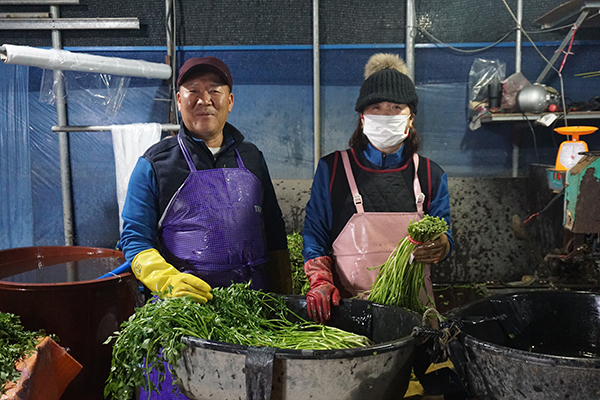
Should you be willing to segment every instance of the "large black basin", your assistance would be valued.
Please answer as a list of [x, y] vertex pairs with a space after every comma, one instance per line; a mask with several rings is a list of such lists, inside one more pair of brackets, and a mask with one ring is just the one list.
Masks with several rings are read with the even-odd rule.
[[[339, 307], [334, 308], [329, 325], [367, 336], [377, 344], [368, 347], [337, 350], [298, 350], [272, 349], [271, 362], [261, 373], [269, 376], [261, 381], [262, 389], [271, 391], [271, 400], [296, 399], [329, 400], [402, 399], [408, 387], [415, 348], [423, 340], [411, 337], [412, 328], [421, 324], [420, 316], [400, 308], [384, 306], [357, 299], [343, 299]], [[247, 398], [247, 382], [251, 374], [248, 368], [249, 358], [255, 356], [256, 348], [186, 337], [184, 341], [187, 345], [176, 369], [180, 389], [191, 399], [232, 399]], [[307, 319], [305, 296], [286, 296], [286, 303], [295, 313]]]
[[552, 290], [533, 290], [528, 292], [496, 295], [471, 303], [455, 311], [452, 316], [466, 321], [460, 339], [467, 356], [466, 376], [470, 390], [478, 399], [538, 399], [542, 400], [561, 399], [575, 399], [580, 400], [600, 398], [600, 295], [587, 292], [575, 292]]

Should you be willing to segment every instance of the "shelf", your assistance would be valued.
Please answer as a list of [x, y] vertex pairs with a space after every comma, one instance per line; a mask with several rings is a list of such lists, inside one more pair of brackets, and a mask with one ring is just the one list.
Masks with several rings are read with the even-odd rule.
[[[563, 113], [556, 112], [554, 113], [546, 113], [548, 112], [536, 114], [532, 113], [521, 114], [523, 113], [490, 113], [483, 115], [480, 119], [482, 124], [498, 122], [510, 122], [527, 121], [525, 120], [535, 121], [547, 114], [553, 114], [562, 120]], [[567, 115], [567, 119], [575, 120], [592, 119], [596, 119], [600, 120], [600, 111], [580, 111], [578, 112], [569, 112]]]

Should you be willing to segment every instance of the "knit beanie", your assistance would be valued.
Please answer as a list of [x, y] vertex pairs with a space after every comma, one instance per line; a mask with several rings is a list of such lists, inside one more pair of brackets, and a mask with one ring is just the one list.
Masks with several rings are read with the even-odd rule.
[[372, 56], [367, 63], [365, 67], [365, 79], [360, 89], [360, 93], [356, 103], [355, 110], [360, 113], [369, 105], [380, 102], [386, 101], [401, 104], [406, 104], [410, 106], [413, 113], [417, 111], [418, 98], [415, 87], [412, 81], [406, 74], [408, 71], [404, 62], [398, 55], [392, 54], [380, 53]]

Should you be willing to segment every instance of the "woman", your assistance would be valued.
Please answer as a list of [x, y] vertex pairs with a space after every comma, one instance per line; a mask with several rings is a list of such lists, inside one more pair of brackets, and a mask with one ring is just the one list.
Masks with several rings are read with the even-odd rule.
[[[442, 218], [450, 225], [450, 208], [446, 174], [436, 163], [416, 154], [421, 140], [413, 124], [419, 100], [414, 85], [408, 76], [405, 64], [396, 54], [376, 54], [370, 58], [365, 68], [365, 76], [355, 108], [359, 115], [357, 127], [349, 141], [350, 149], [342, 152], [337, 151], [322, 158], [317, 167], [306, 212], [303, 234], [304, 246], [304, 269], [311, 287], [307, 295], [307, 309], [310, 316], [322, 324], [330, 318], [330, 302], [337, 307], [341, 298], [359, 296], [369, 290], [377, 274], [375, 267], [385, 262], [400, 240], [406, 236], [409, 222], [422, 219], [425, 214]], [[449, 230], [434, 241], [422, 244], [413, 254], [416, 261], [428, 264], [436, 263], [448, 257], [454, 245]], [[429, 265], [424, 273], [428, 295], [433, 299]]]

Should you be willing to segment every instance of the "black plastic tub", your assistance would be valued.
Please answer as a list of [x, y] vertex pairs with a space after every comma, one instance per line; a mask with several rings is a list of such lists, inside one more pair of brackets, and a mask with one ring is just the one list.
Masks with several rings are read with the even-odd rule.
[[575, 292], [551, 290], [534, 290], [527, 292], [491, 296], [467, 305], [454, 312], [453, 316], [465, 321], [460, 339], [467, 356], [466, 376], [471, 394], [482, 400], [495, 399], [575, 399], [580, 400], [600, 398], [600, 295], [587, 292]]
[[[329, 400], [402, 399], [408, 387], [415, 350], [423, 340], [411, 337], [412, 328], [420, 325], [421, 321], [418, 315], [400, 308], [383, 306], [359, 299], [343, 299], [338, 307], [334, 308], [329, 325], [367, 336], [374, 341], [376, 345], [352, 349], [328, 350], [296, 350], [257, 348], [186, 337], [184, 341], [187, 346], [176, 369], [180, 389], [192, 400], [214, 398], [223, 399], [268, 398], [272, 400], [295, 399]], [[303, 318], [308, 318], [306, 311], [306, 300], [304, 296], [285, 296], [287, 306]], [[249, 379], [254, 379], [256, 384], [253, 392], [270, 393], [270, 397], [251, 397]]]

